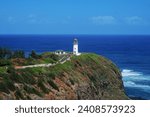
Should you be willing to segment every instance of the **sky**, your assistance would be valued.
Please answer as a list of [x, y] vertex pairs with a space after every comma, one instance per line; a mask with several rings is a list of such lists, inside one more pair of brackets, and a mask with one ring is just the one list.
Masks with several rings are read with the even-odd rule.
[[0, 0], [0, 34], [89, 34], [110, 35], [150, 35], [150, 0]]

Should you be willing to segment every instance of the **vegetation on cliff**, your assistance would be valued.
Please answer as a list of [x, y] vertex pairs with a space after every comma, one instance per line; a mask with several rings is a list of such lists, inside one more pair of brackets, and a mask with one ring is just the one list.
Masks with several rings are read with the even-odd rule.
[[[94, 54], [83, 54], [79, 56], [72, 56], [70, 61], [68, 61], [63, 64], [58, 64], [52, 67], [41, 67], [21, 69], [16, 70], [11, 66], [7, 67], [0, 67], [0, 99], [129, 99], [125, 94], [120, 72], [118, 68], [109, 60], [101, 56]], [[46, 58], [51, 58], [54, 62], [57, 57], [47, 53], [41, 54]], [[41, 60], [43, 59], [37, 58], [33, 60]], [[28, 59], [24, 58], [24, 62]], [[16, 62], [15, 60], [15, 64], [19, 64]]]

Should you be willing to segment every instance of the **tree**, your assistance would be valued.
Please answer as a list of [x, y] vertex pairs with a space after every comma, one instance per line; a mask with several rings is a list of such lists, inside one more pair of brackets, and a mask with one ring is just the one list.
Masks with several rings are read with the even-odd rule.
[[37, 54], [36, 53], [34, 50], [32, 50], [30, 56], [32, 58], [37, 59], [41, 58], [41, 56]]
[[32, 50], [30, 55], [32, 58], [36, 58], [36, 56], [37, 56], [35, 51], [33, 50]]
[[55, 61], [58, 61], [59, 60], [59, 56], [55, 54], [53, 54], [53, 53], [48, 56]]
[[0, 58], [2, 59], [6, 59], [11, 58], [12, 54], [12, 51], [6, 48], [0, 48]]
[[25, 58], [25, 54], [24, 51], [20, 50], [17, 50], [13, 52], [12, 58]]

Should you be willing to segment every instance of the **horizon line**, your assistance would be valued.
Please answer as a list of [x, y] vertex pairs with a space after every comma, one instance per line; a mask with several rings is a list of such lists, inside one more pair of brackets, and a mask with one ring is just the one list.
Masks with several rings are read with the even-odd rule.
[[17, 36], [26, 35], [40, 35], [42, 36], [46, 35], [44, 36], [48, 35], [52, 35], [56, 36], [59, 35], [57, 36], [66, 35], [90, 35], [88, 36], [92, 35], [91, 36], [97, 35], [95, 36], [150, 36], [150, 34], [0, 34], [0, 36], [15, 36], [19, 35]]

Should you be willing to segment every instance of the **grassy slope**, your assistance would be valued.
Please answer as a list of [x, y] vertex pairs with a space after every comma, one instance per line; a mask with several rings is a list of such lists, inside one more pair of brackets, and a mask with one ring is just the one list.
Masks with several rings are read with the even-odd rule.
[[80, 56], [73, 56], [71, 60], [63, 64], [59, 64], [53, 67], [47, 68], [31, 68], [20, 70], [14, 70], [13, 68], [9, 68], [6, 73], [3, 67], [0, 70], [0, 99], [93, 99], [127, 99], [126, 95], [124, 93], [121, 77], [120, 72], [116, 66], [110, 61], [105, 58], [99, 56], [95, 54], [83, 54]]

